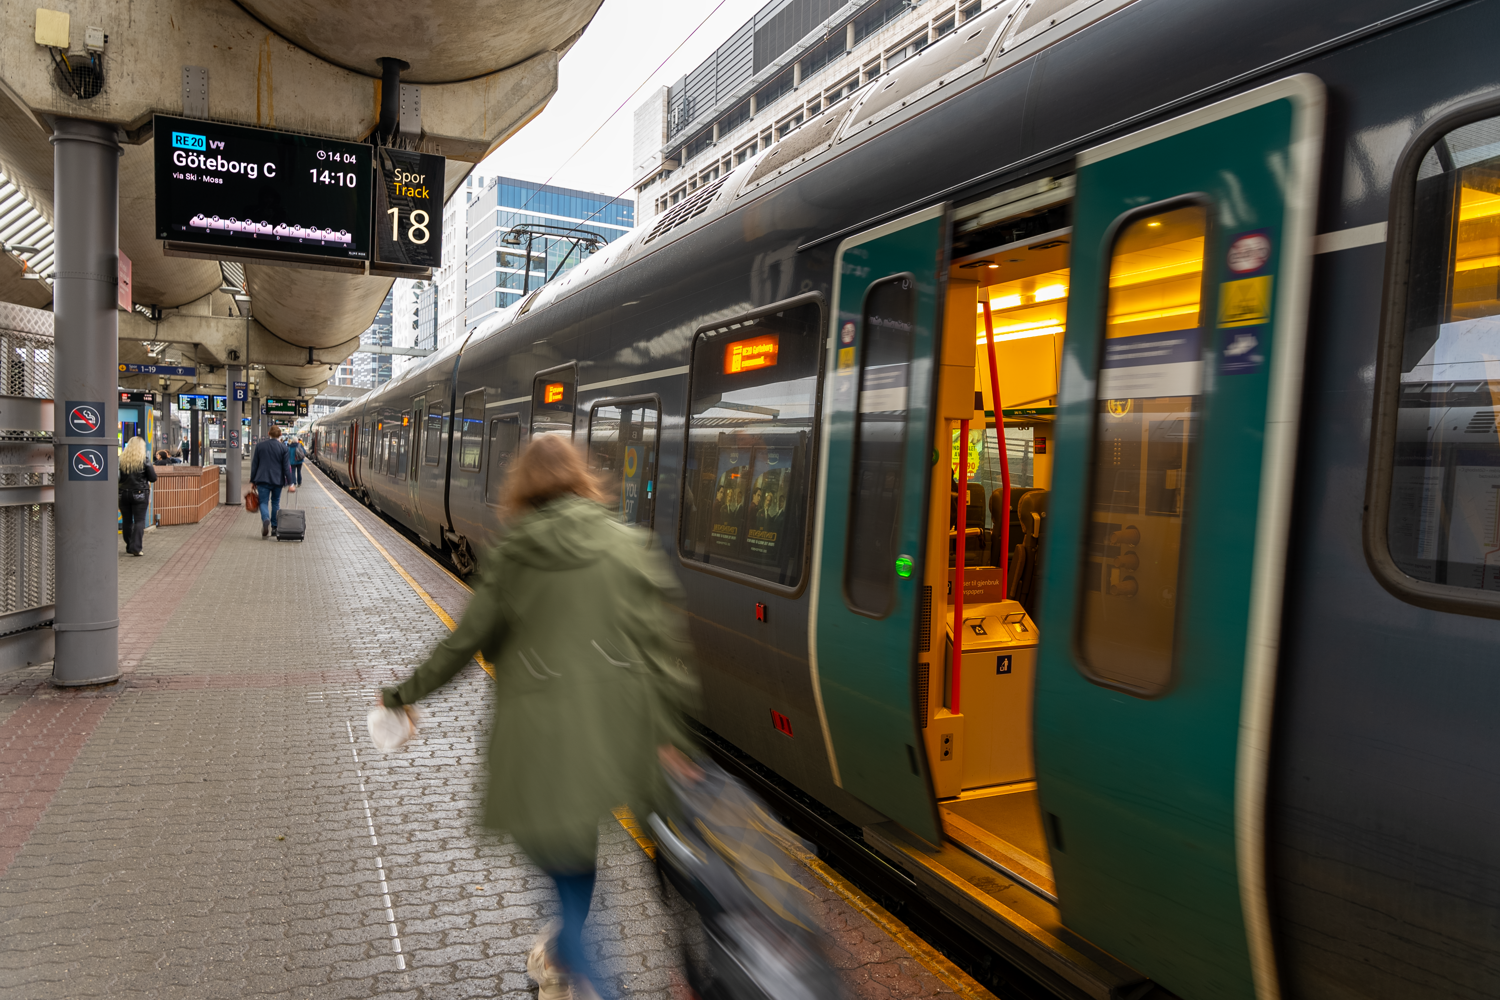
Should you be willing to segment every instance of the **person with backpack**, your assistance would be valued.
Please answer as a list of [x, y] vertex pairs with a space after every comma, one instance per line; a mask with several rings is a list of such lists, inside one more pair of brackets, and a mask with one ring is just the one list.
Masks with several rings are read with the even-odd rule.
[[605, 995], [580, 939], [596, 880], [598, 822], [619, 805], [628, 805], [640, 816], [675, 813], [663, 767], [693, 768], [683, 751], [693, 748], [683, 720], [698, 691], [685, 626], [674, 604], [682, 598], [678, 582], [650, 532], [618, 522], [575, 447], [562, 435], [544, 435], [533, 440], [518, 458], [507, 479], [504, 508], [510, 526], [502, 541], [484, 557], [479, 582], [460, 623], [402, 685], [382, 688], [381, 705], [399, 712], [445, 685], [481, 650], [495, 673], [493, 718], [489, 727], [487, 776], [482, 787], [482, 824], [494, 832], [508, 831], [532, 861], [554, 880], [562, 918], [538, 939], [526, 964], [543, 1000], [590, 1000]]
[[280, 439], [281, 428], [273, 424], [269, 431], [269, 436], [257, 443], [252, 453], [251, 482], [256, 487], [262, 521], [262, 538], [275, 534], [282, 487], [292, 483], [292, 473], [289, 449]]
[[147, 460], [147, 445], [142, 437], [134, 435], [126, 445], [119, 459], [118, 482], [118, 504], [121, 515], [126, 554], [139, 557], [143, 555], [143, 537], [150, 497], [151, 484], [157, 481], [155, 469]]
[[298, 439], [292, 438], [288, 443], [289, 458], [292, 472], [292, 481], [291, 488], [293, 492], [302, 485], [302, 472], [303, 464], [307, 456], [306, 450]]

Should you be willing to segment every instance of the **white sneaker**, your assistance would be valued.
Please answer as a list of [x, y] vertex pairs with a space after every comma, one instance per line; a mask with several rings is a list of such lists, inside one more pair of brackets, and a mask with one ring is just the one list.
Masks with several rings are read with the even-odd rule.
[[526, 967], [528, 974], [538, 985], [537, 1000], [570, 1000], [572, 993], [569, 978], [563, 971], [556, 953], [556, 942], [561, 926], [559, 921], [555, 920], [549, 923], [537, 938], [528, 956]]

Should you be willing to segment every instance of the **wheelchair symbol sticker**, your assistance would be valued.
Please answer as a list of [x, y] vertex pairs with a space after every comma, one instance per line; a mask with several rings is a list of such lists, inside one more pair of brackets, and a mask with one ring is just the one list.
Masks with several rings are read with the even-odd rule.
[[108, 474], [107, 462], [103, 450], [93, 447], [70, 446], [69, 451], [69, 479], [73, 481], [107, 480]]

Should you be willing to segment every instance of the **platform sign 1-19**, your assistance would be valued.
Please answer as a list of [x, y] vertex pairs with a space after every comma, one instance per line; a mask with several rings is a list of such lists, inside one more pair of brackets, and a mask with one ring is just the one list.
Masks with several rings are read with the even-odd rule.
[[379, 147], [376, 151], [377, 172], [379, 176], [374, 223], [377, 260], [382, 263], [422, 268], [437, 268], [441, 263], [442, 215], [445, 161], [443, 156]]
[[270, 415], [296, 416], [298, 399], [294, 398], [286, 398], [266, 397], [265, 412]]
[[216, 247], [238, 257], [278, 259], [317, 258], [369, 261], [373, 175], [370, 145], [271, 130], [158, 115], [154, 125], [156, 217], [157, 237], [171, 244]]

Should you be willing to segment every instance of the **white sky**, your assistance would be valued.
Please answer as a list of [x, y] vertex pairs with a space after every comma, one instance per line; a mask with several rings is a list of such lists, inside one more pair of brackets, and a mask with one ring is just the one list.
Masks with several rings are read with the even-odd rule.
[[720, 0], [606, 0], [587, 29], [560, 63], [558, 90], [545, 110], [476, 168], [473, 175], [487, 178], [498, 174], [539, 182], [549, 181], [555, 185], [615, 195], [633, 183], [631, 165], [634, 110], [659, 86], [669, 86], [698, 65], [764, 4], [766, 0], [726, 0], [701, 29], [635, 94], [596, 137], [564, 167], [564, 162], [716, 5]]

